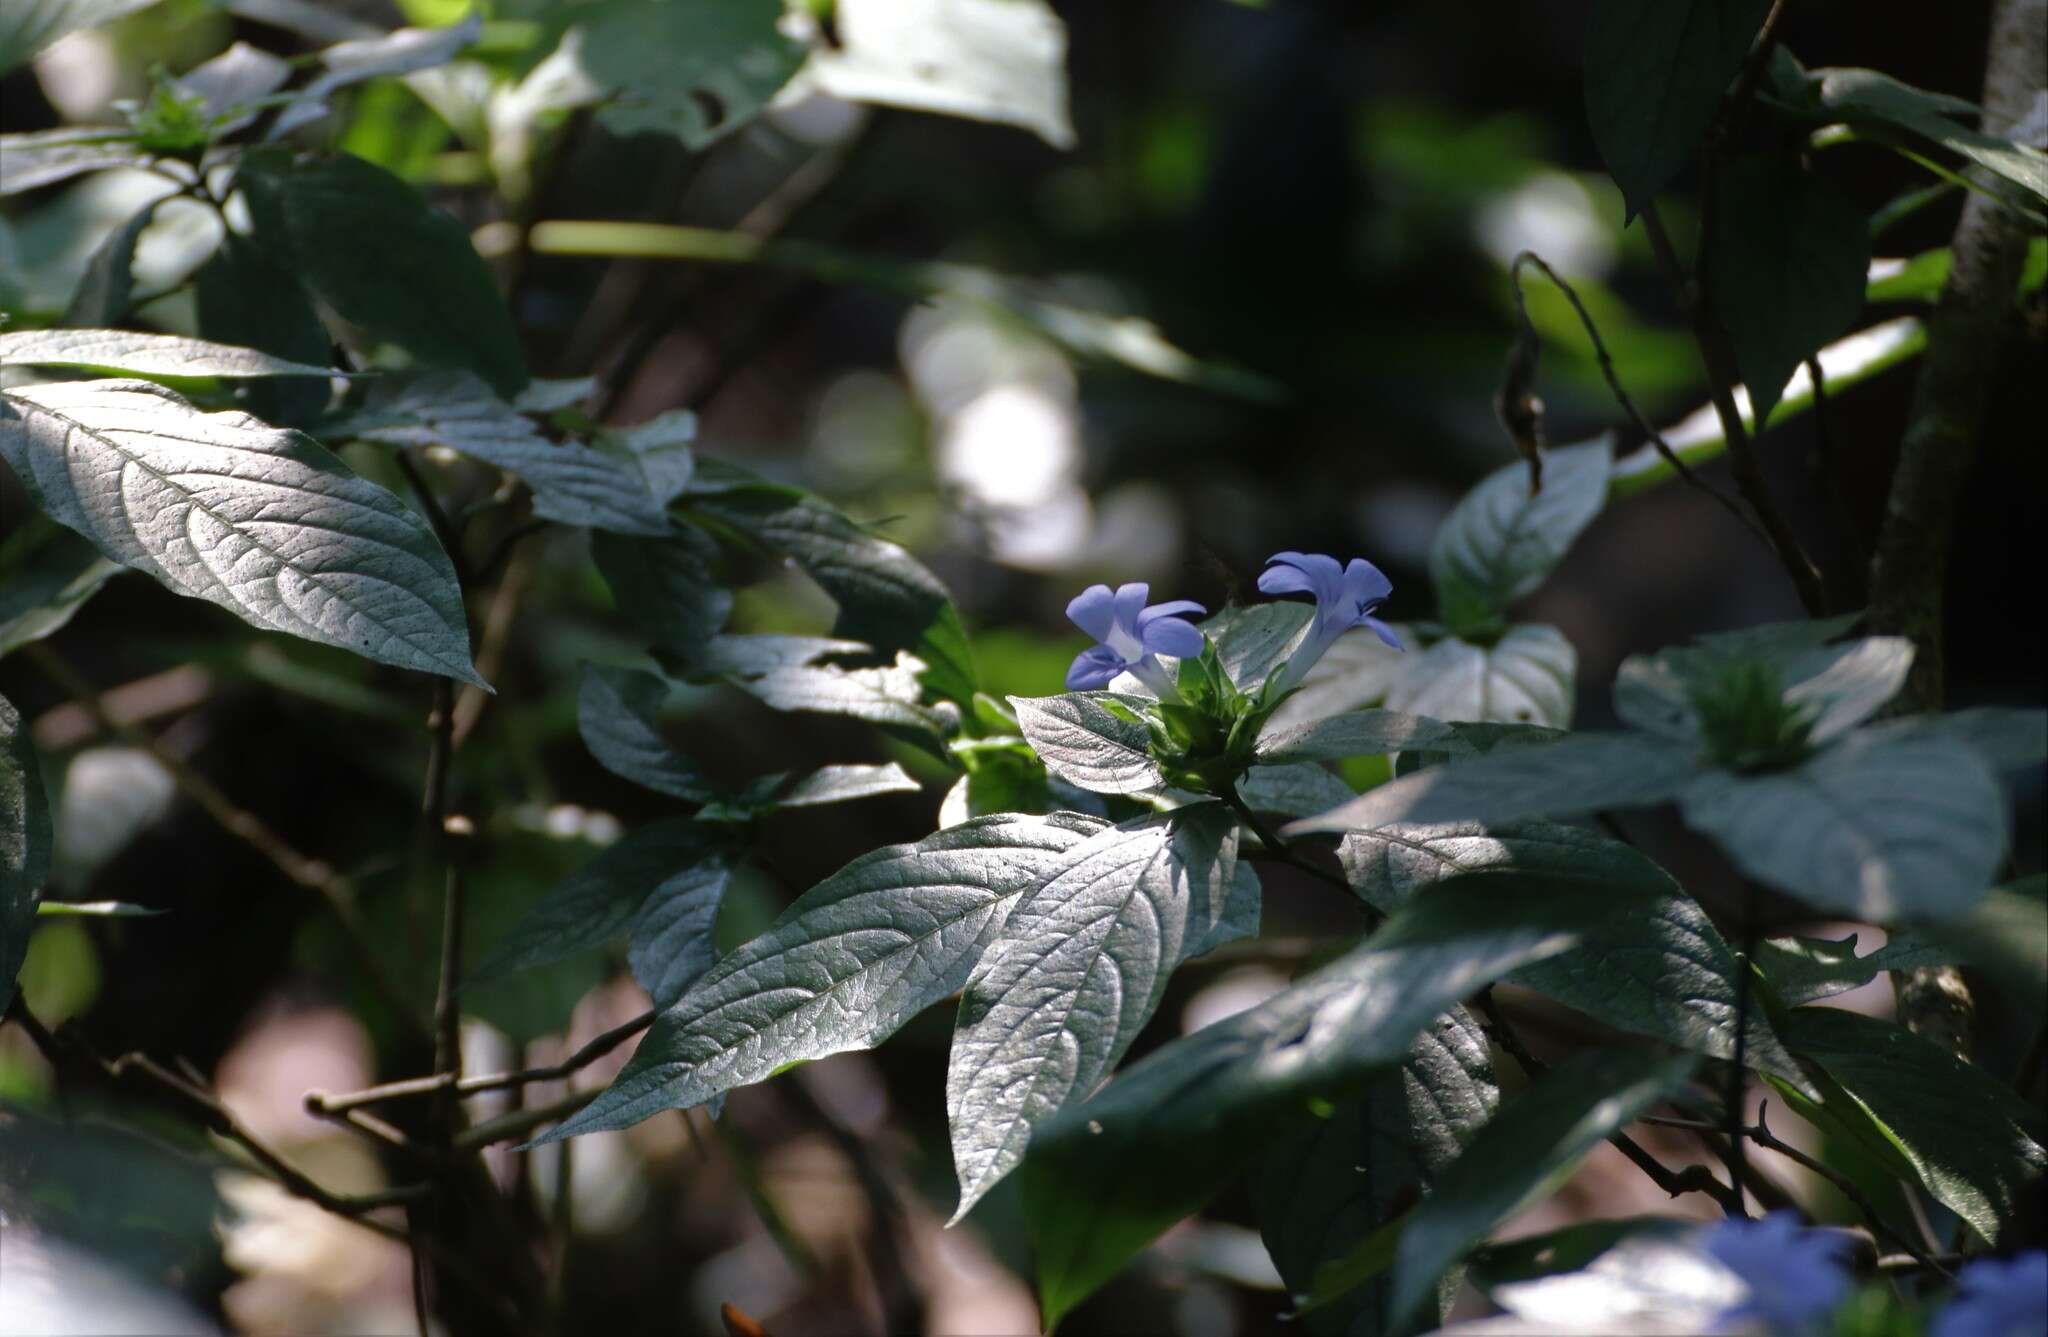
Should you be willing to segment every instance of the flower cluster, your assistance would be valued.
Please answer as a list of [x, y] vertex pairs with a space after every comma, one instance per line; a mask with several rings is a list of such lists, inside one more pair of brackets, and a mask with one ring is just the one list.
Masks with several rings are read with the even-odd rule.
[[[1130, 673], [1164, 701], [1180, 700], [1175, 684], [1157, 657], [1198, 658], [1206, 648], [1203, 634], [1184, 618], [1206, 612], [1202, 605], [1184, 600], [1148, 605], [1149, 585], [1129, 582], [1112, 591], [1107, 585], [1093, 585], [1069, 602], [1067, 616], [1098, 643], [1075, 658], [1065, 682], [1074, 691], [1106, 687], [1121, 674]], [[1258, 581], [1259, 590], [1271, 595], [1305, 593], [1315, 598], [1315, 612], [1309, 629], [1292, 654], [1270, 696], [1276, 697], [1299, 686], [1309, 671], [1340, 635], [1355, 627], [1368, 627], [1391, 648], [1403, 649], [1397, 634], [1373, 614], [1392, 592], [1391, 582], [1377, 567], [1360, 558], [1343, 565], [1330, 555], [1289, 552], [1274, 554]]]

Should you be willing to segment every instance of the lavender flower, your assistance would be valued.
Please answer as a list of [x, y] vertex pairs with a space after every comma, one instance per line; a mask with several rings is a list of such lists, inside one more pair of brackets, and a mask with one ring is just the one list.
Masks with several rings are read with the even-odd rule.
[[1747, 1298], [1719, 1315], [1723, 1325], [1746, 1318], [1760, 1318], [1773, 1333], [1797, 1333], [1835, 1308], [1851, 1290], [1851, 1278], [1836, 1256], [1847, 1246], [1840, 1234], [1802, 1227], [1795, 1212], [1778, 1210], [1757, 1221], [1730, 1219], [1710, 1229], [1700, 1242], [1704, 1250], [1741, 1279], [1749, 1289]]
[[2048, 1253], [2037, 1250], [2018, 1255], [2010, 1260], [1982, 1259], [1967, 1265], [1958, 1275], [1958, 1296], [1936, 1314], [1928, 1337], [2035, 1337], [2048, 1329]]
[[1287, 551], [1275, 554], [1258, 580], [1258, 589], [1267, 594], [1309, 593], [1316, 599], [1315, 617], [1308, 635], [1296, 650], [1285, 670], [1280, 689], [1287, 690], [1299, 685], [1313, 666], [1342, 633], [1359, 626], [1369, 627], [1383, 642], [1398, 651], [1405, 648], [1391, 628], [1372, 614], [1392, 591], [1391, 582], [1376, 566], [1358, 557], [1341, 567], [1335, 557]]
[[1203, 614], [1203, 606], [1184, 600], [1146, 606], [1150, 586], [1143, 582], [1124, 584], [1114, 591], [1102, 584], [1089, 587], [1068, 604], [1067, 617], [1099, 643], [1076, 657], [1065, 678], [1069, 689], [1082, 690], [1104, 687], [1120, 673], [1130, 671], [1164, 700], [1178, 700], [1178, 693], [1156, 658], [1159, 653], [1184, 658], [1201, 655], [1205, 644], [1202, 633], [1182, 618], [1188, 614]]

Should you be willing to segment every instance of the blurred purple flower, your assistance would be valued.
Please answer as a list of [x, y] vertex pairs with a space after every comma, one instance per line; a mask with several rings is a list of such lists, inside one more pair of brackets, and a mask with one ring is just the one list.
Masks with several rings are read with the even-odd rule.
[[1067, 617], [1099, 642], [1076, 658], [1066, 676], [1066, 686], [1075, 690], [1102, 688], [1123, 672], [1130, 672], [1151, 687], [1163, 699], [1177, 699], [1178, 693], [1154, 656], [1162, 654], [1183, 658], [1201, 656], [1205, 643], [1202, 633], [1183, 619], [1186, 614], [1203, 614], [1204, 606], [1184, 600], [1146, 606], [1150, 586], [1142, 582], [1124, 584], [1114, 591], [1102, 584], [1089, 587], [1068, 604]]
[[1316, 601], [1314, 620], [1309, 633], [1289, 661], [1282, 684], [1283, 689], [1298, 685], [1317, 661], [1345, 631], [1364, 625], [1396, 651], [1405, 649], [1391, 627], [1372, 615], [1392, 591], [1391, 582], [1376, 566], [1358, 557], [1341, 566], [1331, 555], [1290, 552], [1275, 553], [1258, 579], [1259, 590], [1270, 595], [1309, 593]]
[[2048, 1254], [2036, 1249], [2007, 1260], [1983, 1259], [1969, 1264], [1958, 1275], [1958, 1295], [1935, 1316], [1928, 1337], [2037, 1337], [2048, 1330]]
[[1801, 1226], [1796, 1213], [1780, 1210], [1754, 1221], [1731, 1218], [1707, 1231], [1701, 1241], [1702, 1249], [1739, 1277], [1748, 1287], [1748, 1297], [1719, 1316], [1722, 1325], [1748, 1318], [1759, 1318], [1775, 1333], [1796, 1333], [1835, 1308], [1851, 1290], [1851, 1278], [1837, 1256], [1848, 1244], [1840, 1234]]

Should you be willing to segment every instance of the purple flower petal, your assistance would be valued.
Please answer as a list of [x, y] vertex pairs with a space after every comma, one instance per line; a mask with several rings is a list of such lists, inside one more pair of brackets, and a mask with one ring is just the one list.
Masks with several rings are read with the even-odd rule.
[[1178, 600], [1150, 606], [1138, 615], [1136, 626], [1141, 632], [1155, 619], [1162, 617], [1181, 617], [1189, 614], [1202, 615], [1207, 611], [1203, 605], [1189, 600]]
[[1405, 647], [1393, 629], [1386, 623], [1377, 618], [1368, 617], [1363, 620], [1363, 625], [1371, 629], [1381, 641], [1398, 651], [1405, 651]]
[[1334, 558], [1321, 554], [1304, 554], [1290, 551], [1274, 554], [1269, 560], [1269, 565], [1259, 578], [1259, 589], [1268, 594], [1293, 593], [1311, 593], [1320, 606], [1340, 594], [1343, 570]]
[[1083, 631], [1099, 642], [1107, 639], [1114, 623], [1114, 597], [1108, 585], [1098, 584], [1089, 587], [1069, 602], [1066, 612], [1069, 619]]
[[1387, 598], [1392, 592], [1391, 582], [1377, 567], [1363, 559], [1354, 558], [1345, 567], [1342, 582], [1342, 599], [1345, 604], [1361, 612]]
[[1205, 642], [1202, 633], [1191, 624], [1178, 618], [1169, 616], [1155, 619], [1145, 625], [1142, 635], [1144, 648], [1148, 653], [1169, 655], [1181, 658], [1199, 657], [1203, 653]]
[[1119, 586], [1115, 592], [1114, 603], [1115, 622], [1117, 626], [1135, 635], [1149, 594], [1149, 585], [1143, 582], [1132, 582]]
[[1089, 648], [1076, 657], [1068, 671], [1065, 681], [1069, 690], [1089, 690], [1104, 687], [1127, 667], [1125, 661], [1106, 646], [1098, 645]]

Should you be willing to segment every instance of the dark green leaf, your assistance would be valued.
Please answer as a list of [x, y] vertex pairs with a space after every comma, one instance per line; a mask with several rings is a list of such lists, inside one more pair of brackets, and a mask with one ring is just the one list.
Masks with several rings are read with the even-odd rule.
[[696, 870], [712, 849], [712, 835], [700, 824], [678, 819], [659, 822], [639, 828], [605, 849], [547, 892], [473, 971], [470, 978], [479, 982], [560, 960], [623, 936], [638, 923], [642, 910], [674, 880], [681, 889], [677, 899], [684, 901], [697, 881]]
[[673, 1004], [717, 960], [713, 930], [725, 892], [735, 868], [731, 856], [714, 852], [692, 865], [663, 878], [646, 895], [632, 928], [627, 958], [635, 978], [650, 995], [656, 1008]]
[[1636, 1051], [1584, 1051], [1568, 1057], [1490, 1120], [1466, 1151], [1439, 1174], [1435, 1192], [1414, 1210], [1401, 1234], [1396, 1260], [1391, 1314], [1398, 1323], [1417, 1310], [1432, 1293], [1444, 1271], [1504, 1219], [1563, 1180], [1597, 1144], [1688, 1082], [1696, 1061], [1691, 1055], [1670, 1056]]
[[1698, 148], [1770, 8], [1771, 0], [1674, 0], [1646, 5], [1632, 0], [1595, 0], [1588, 19], [1585, 46], [1585, 103], [1593, 138], [1624, 197], [1627, 217], [1632, 218], [1684, 167]]
[[1880, 725], [1872, 731], [1887, 737], [1949, 737], [1967, 745], [1998, 773], [2038, 767], [2048, 758], [2048, 711], [2008, 707], [1979, 707], [1937, 715], [1916, 717]]
[[1956, 116], [1977, 117], [1980, 109], [1966, 101], [1918, 89], [1871, 69], [1833, 68], [1811, 71], [1809, 89], [1817, 110], [1829, 120], [1840, 120], [1860, 128], [1874, 126], [1900, 131], [1913, 138], [1935, 144], [2014, 183], [2041, 201], [2048, 201], [2048, 153], [1958, 123]]
[[[692, 526], [675, 523], [663, 538], [638, 538], [601, 531], [592, 534], [591, 554], [613, 594], [615, 606], [649, 637], [656, 656], [681, 671], [698, 669], [710, 640], [724, 628], [732, 607], [733, 594], [716, 579], [714, 565], [718, 555], [716, 542]], [[727, 657], [735, 666], [720, 671], [745, 672], [748, 668]]]
[[1060, 696], [1039, 698], [1009, 697], [1022, 732], [1050, 773], [1091, 792], [1114, 794], [1132, 793], [1163, 786], [1165, 777], [1149, 752], [1149, 733], [1145, 725], [1109, 709], [1105, 702], [1115, 701], [1132, 710], [1142, 702], [1105, 693], [1070, 693]]
[[1848, 331], [1861, 311], [1871, 245], [1863, 212], [1849, 199], [1789, 158], [1738, 158], [1721, 169], [1712, 236], [1708, 237], [1715, 309], [1734, 346], [1738, 367], [1748, 388], [1756, 422], [1766, 422], [1794, 371], [1822, 346]]
[[431, 208], [418, 192], [393, 174], [353, 156], [290, 157], [273, 149], [245, 155], [236, 179], [255, 224], [254, 240], [347, 321], [408, 351], [423, 363], [476, 371], [499, 393], [510, 397], [528, 382], [519, 341], [490, 269], [475, 251], [464, 228], [452, 218]]
[[212, 377], [231, 378], [285, 376], [331, 377], [337, 373], [332, 368], [286, 360], [249, 348], [218, 344], [179, 336], [104, 329], [59, 329], [0, 332], [0, 364], [73, 367], [160, 377]]
[[1606, 441], [1600, 441], [1553, 450], [1544, 457], [1541, 491], [1531, 494], [1529, 466], [1519, 461], [1501, 467], [1468, 492], [1439, 527], [1430, 556], [1430, 572], [1443, 607], [1497, 617], [1543, 582], [1605, 504], [1612, 456]]
[[[1347, 1253], [1431, 1188], [1437, 1173], [1455, 1158], [1492, 1115], [1500, 1099], [1488, 1041], [1476, 1019], [1460, 1006], [1437, 1018], [1417, 1039], [1403, 1066], [1373, 1078], [1360, 1098], [1338, 1105], [1332, 1114], [1277, 1142], [1254, 1167], [1248, 1181], [1262, 1238], [1289, 1291], [1299, 1298], [1309, 1294], [1320, 1266]], [[1382, 1322], [1390, 1292], [1382, 1281], [1304, 1317], [1303, 1329], [1314, 1337], [1374, 1337], [1390, 1331]]]
[[[1395, 911], [1423, 887], [1450, 876], [1496, 872], [1565, 877], [1609, 887], [1619, 903], [1616, 918], [1577, 949], [1517, 971], [1510, 980], [1623, 1031], [1645, 1035], [1719, 1059], [1734, 1057], [1739, 967], [1732, 952], [1704, 912], [1662, 868], [1627, 844], [1576, 828], [1542, 821], [1490, 830], [1474, 822], [1434, 826], [1396, 825], [1346, 836], [1338, 848], [1347, 876], [1361, 897], [1384, 912]], [[1799, 1081], [1800, 1071], [1773, 1031], [1761, 1008], [1750, 1009], [1745, 1050], [1748, 1064]]]
[[1537, 818], [1590, 815], [1605, 809], [1650, 806], [1673, 798], [1702, 772], [1685, 749], [1653, 738], [1627, 734], [1581, 734], [1542, 744], [1504, 748], [1421, 770], [1379, 787], [1334, 810], [1291, 824], [1286, 832], [1366, 831], [1396, 823], [1425, 824], [1469, 821], [1496, 827]]
[[1023, 1158], [1034, 1127], [1101, 1084], [1160, 1004], [1170, 974], [1221, 921], [1237, 858], [1233, 821], [1219, 804], [1210, 803], [1125, 823], [1076, 846], [1054, 876], [1021, 897], [965, 984], [946, 1085], [954, 1162], [961, 1189], [955, 1222]]
[[1677, 798], [1686, 824], [1714, 838], [1742, 870], [1815, 906], [1866, 921], [1951, 917], [1969, 909], [1992, 882], [2007, 843], [2006, 799], [1984, 762], [1967, 745], [1945, 738], [1879, 736], [1853, 735], [1790, 770], [1753, 775], [1708, 769], [1686, 783]]
[[0, 452], [47, 515], [85, 536], [109, 558], [150, 574], [175, 592], [221, 605], [256, 626], [347, 649], [370, 659], [484, 685], [470, 662], [466, 616], [453, 568], [428, 527], [389, 493], [359, 477], [314, 441], [237, 412], [202, 413], [174, 393], [148, 382], [110, 380], [39, 385], [0, 393]]
[[1048, 817], [994, 816], [951, 827], [913, 845], [888, 846], [856, 860], [797, 900], [767, 932], [730, 953], [660, 1016], [612, 1087], [580, 1113], [536, 1141], [627, 1127], [666, 1109], [693, 1107], [794, 1063], [877, 1045], [920, 1011], [959, 989], [1020, 894], [1041, 884], [1065, 863], [1065, 854], [1107, 824], [1072, 813]]
[[127, 316], [133, 292], [133, 262], [138, 241], [153, 219], [161, 199], [146, 203], [100, 242], [93, 252], [61, 322], [65, 326], [81, 328], [104, 328], [120, 324]]
[[1895, 1024], [1830, 1007], [1795, 1008], [1783, 1032], [1793, 1050], [1817, 1063], [1839, 1088], [1822, 1105], [1848, 1099], [1867, 1119], [1846, 1121], [1848, 1129], [1868, 1138], [1873, 1127], [1890, 1146], [1872, 1148], [1904, 1155], [1928, 1191], [1991, 1243], [2000, 1241], [2006, 1224], [2034, 1192], [2048, 1166], [2040, 1113], [1981, 1069]]
[[1266, 733], [1258, 741], [1255, 752], [1260, 764], [1339, 760], [1366, 755], [1380, 755], [1420, 748], [1454, 753], [1465, 749], [1452, 729], [1439, 721], [1389, 710], [1369, 709], [1332, 716], [1294, 728]]
[[[231, 232], [194, 278], [200, 333], [216, 341], [254, 348], [284, 359], [314, 364], [330, 360], [333, 342], [310, 298], [292, 274], [246, 238]], [[258, 382], [246, 387], [248, 408], [266, 420], [293, 426], [309, 425], [328, 404], [329, 385], [307, 379], [290, 379], [273, 382]]]
[[62, 629], [77, 610], [121, 567], [104, 559], [89, 541], [72, 531], [36, 515], [0, 546], [0, 657]]
[[0, 1010], [12, 1004], [15, 980], [25, 958], [30, 934], [36, 920], [39, 895], [48, 872], [52, 840], [51, 821], [40, 778], [39, 769], [26, 726], [12, 704], [0, 696]]
[[1610, 889], [1511, 874], [1449, 881], [1420, 895], [1367, 942], [1260, 1005], [1170, 1043], [1125, 1071], [1098, 1096], [1063, 1110], [1036, 1131], [1023, 1172], [1025, 1199], [1039, 1258], [1041, 1307], [1049, 1327], [1165, 1228], [1202, 1205], [1263, 1145], [1309, 1117], [1310, 1101], [1349, 1099], [1373, 1073], [1402, 1062], [1417, 1035], [1463, 996], [1508, 972], [1575, 946], [1616, 907]]
[[400, 447], [443, 445], [521, 478], [533, 489], [535, 514], [563, 523], [643, 536], [666, 537], [671, 527], [644, 474], [634, 463], [574, 440], [551, 441], [528, 419], [469, 372], [443, 371], [414, 377], [380, 376], [362, 409], [324, 429], [329, 438], [357, 437]]
[[[755, 482], [727, 466], [710, 482], [718, 490], [694, 496], [691, 503], [795, 561], [838, 604], [834, 636], [863, 641], [885, 655], [907, 649], [924, 661], [923, 681], [937, 694], [967, 706], [975, 688], [975, 670], [959, 618], [944, 585], [902, 547], [872, 535], [823, 501], [791, 489]], [[700, 479], [712, 471], [706, 464], [697, 471]]]
[[714, 791], [697, 769], [662, 738], [658, 722], [659, 711], [670, 695], [670, 684], [658, 675], [642, 671], [584, 663], [578, 691], [578, 726], [586, 747], [608, 771], [657, 791], [700, 804], [712, 799]]

